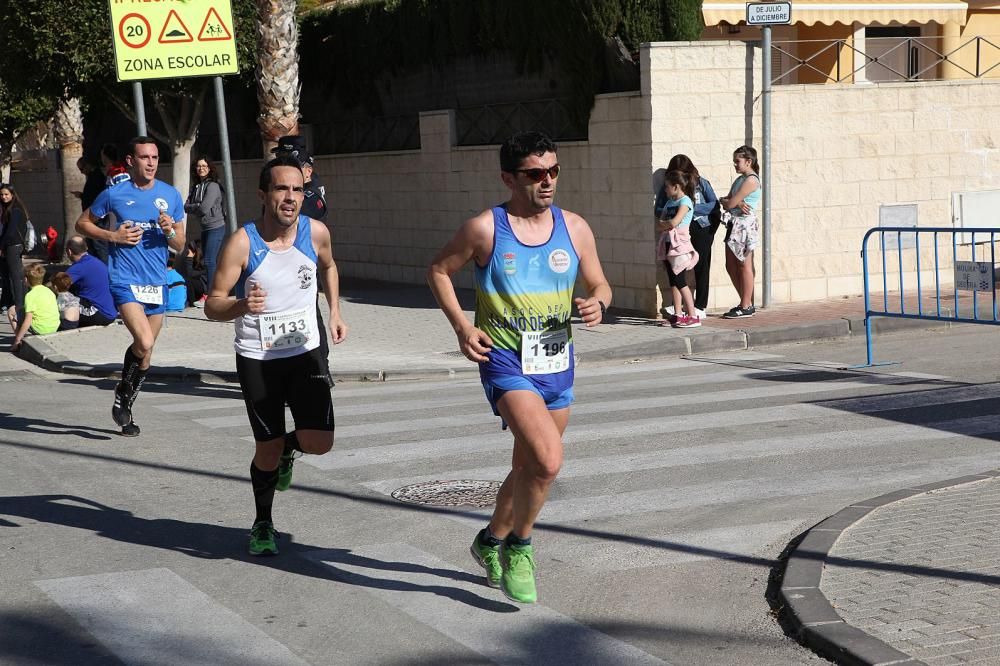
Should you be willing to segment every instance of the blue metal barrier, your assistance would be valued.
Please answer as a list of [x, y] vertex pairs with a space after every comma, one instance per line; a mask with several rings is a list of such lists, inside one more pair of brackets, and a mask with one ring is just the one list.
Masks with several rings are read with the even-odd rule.
[[[1000, 228], [910, 227], [878, 227], [868, 230], [863, 239], [861, 251], [864, 275], [864, 296], [867, 363], [863, 367], [878, 365], [873, 360], [872, 317], [936, 320], [960, 323], [1000, 324], [997, 296], [996, 244], [1000, 238]], [[869, 240], [874, 236], [879, 237], [879, 251], [881, 255], [882, 310], [872, 310], [869, 257]], [[924, 287], [921, 273], [927, 268], [921, 257], [921, 237], [933, 243], [934, 308], [924, 308]], [[942, 311], [941, 261], [949, 261], [953, 277], [951, 291], [955, 303], [952, 315]], [[889, 265], [888, 254], [897, 253], [899, 310], [889, 310]], [[915, 274], [916, 288], [916, 303], [907, 311], [906, 297], [915, 295], [907, 292], [904, 265], [904, 252], [911, 252], [908, 271]], [[980, 316], [979, 293], [991, 292], [992, 307], [988, 317]], [[971, 318], [960, 310], [959, 291], [971, 293]], [[941, 238], [950, 242], [951, 252], [942, 257], [939, 250]], [[895, 235], [895, 247], [886, 247], [886, 235]], [[913, 236], [913, 245], [902, 246], [904, 234]], [[977, 245], [982, 246], [978, 254], [982, 259], [977, 260]], [[969, 238], [959, 243], [960, 234]]]

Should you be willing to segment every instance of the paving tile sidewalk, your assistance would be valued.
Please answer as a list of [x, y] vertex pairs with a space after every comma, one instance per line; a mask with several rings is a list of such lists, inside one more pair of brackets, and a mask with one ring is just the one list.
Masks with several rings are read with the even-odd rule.
[[926, 664], [930, 666], [951, 666], [961, 664], [1000, 664], [1000, 469], [903, 490], [851, 505], [813, 528], [790, 554], [781, 592], [805, 643], [841, 664]]
[[[331, 350], [331, 367], [338, 380], [379, 380], [447, 376], [477, 371], [458, 351], [454, 334], [425, 287], [348, 281], [342, 290], [342, 312], [350, 327], [349, 340]], [[596, 329], [574, 326], [575, 351], [581, 364], [601, 360], [729, 351], [782, 343], [863, 335], [863, 298], [853, 297], [806, 303], [782, 304], [759, 310], [753, 318], [726, 320], [716, 313], [705, 319], [702, 328], [679, 330], [661, 326], [662, 320], [620, 315]], [[231, 322], [209, 322], [200, 309], [189, 308], [182, 313], [168, 315], [155, 352], [152, 374], [168, 379], [198, 381], [232, 381], [235, 375]], [[25, 359], [52, 370], [94, 376], [110, 376], [120, 368], [123, 350], [131, 342], [126, 329], [119, 324], [103, 328], [59, 333], [42, 337], [29, 336], [21, 353]], [[878, 318], [874, 330], [878, 333], [904, 327], [941, 325], [936, 322]], [[471, 291], [461, 290], [460, 299], [470, 319], [474, 300]]]

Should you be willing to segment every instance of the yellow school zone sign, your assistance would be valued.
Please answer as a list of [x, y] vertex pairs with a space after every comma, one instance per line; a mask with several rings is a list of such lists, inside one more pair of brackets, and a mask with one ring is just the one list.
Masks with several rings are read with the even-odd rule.
[[123, 82], [156, 79], [222, 75], [238, 73], [233, 15], [230, 0], [109, 0], [113, 35], [117, 79]]

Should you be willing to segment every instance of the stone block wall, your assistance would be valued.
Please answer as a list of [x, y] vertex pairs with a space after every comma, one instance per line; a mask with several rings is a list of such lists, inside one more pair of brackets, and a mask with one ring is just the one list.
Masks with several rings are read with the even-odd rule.
[[[773, 296], [776, 303], [819, 299], [862, 293], [860, 242], [866, 230], [877, 225], [880, 204], [917, 203], [920, 226], [951, 226], [951, 194], [962, 191], [1000, 190], [1000, 80], [968, 80], [903, 83], [805, 85], [777, 86], [772, 92], [772, 248]], [[654, 261], [653, 176], [676, 153], [686, 153], [724, 197], [733, 179], [732, 151], [744, 142], [761, 149], [760, 49], [750, 44], [715, 41], [646, 44], [640, 53], [641, 91], [597, 96], [591, 116], [588, 141], [561, 143], [558, 203], [589, 220], [619, 308], [654, 314], [660, 304], [658, 282], [664, 277]], [[434, 254], [469, 216], [506, 199], [507, 191], [500, 180], [497, 147], [456, 147], [454, 111], [444, 110], [420, 114], [421, 150], [316, 157], [316, 170], [326, 184], [335, 254], [343, 275], [420, 284]], [[48, 171], [15, 173], [13, 178], [37, 218], [61, 219], [58, 170], [53, 159]], [[260, 160], [234, 162], [238, 217], [242, 222], [260, 214], [257, 186]], [[709, 310], [733, 306], [736, 296], [725, 270], [721, 231], [714, 246]], [[459, 285], [472, 286], [471, 269], [458, 277]], [[758, 280], [762, 273], [760, 251], [756, 259]]]

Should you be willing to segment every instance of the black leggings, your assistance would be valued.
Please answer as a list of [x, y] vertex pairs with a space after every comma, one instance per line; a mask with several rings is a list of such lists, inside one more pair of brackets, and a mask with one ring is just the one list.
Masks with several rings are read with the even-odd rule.
[[22, 257], [23, 245], [17, 244], [4, 247], [4, 255], [0, 269], [3, 278], [0, 284], [3, 291], [1, 298], [3, 307], [15, 306], [19, 321], [24, 315], [24, 298], [25, 294], [24, 279], [24, 271]]
[[708, 300], [712, 246], [717, 228], [710, 226], [706, 228], [701, 227], [697, 222], [693, 222], [690, 226], [691, 243], [699, 255], [699, 259], [693, 270], [695, 283], [694, 296], [694, 304], [697, 309], [706, 310]]

